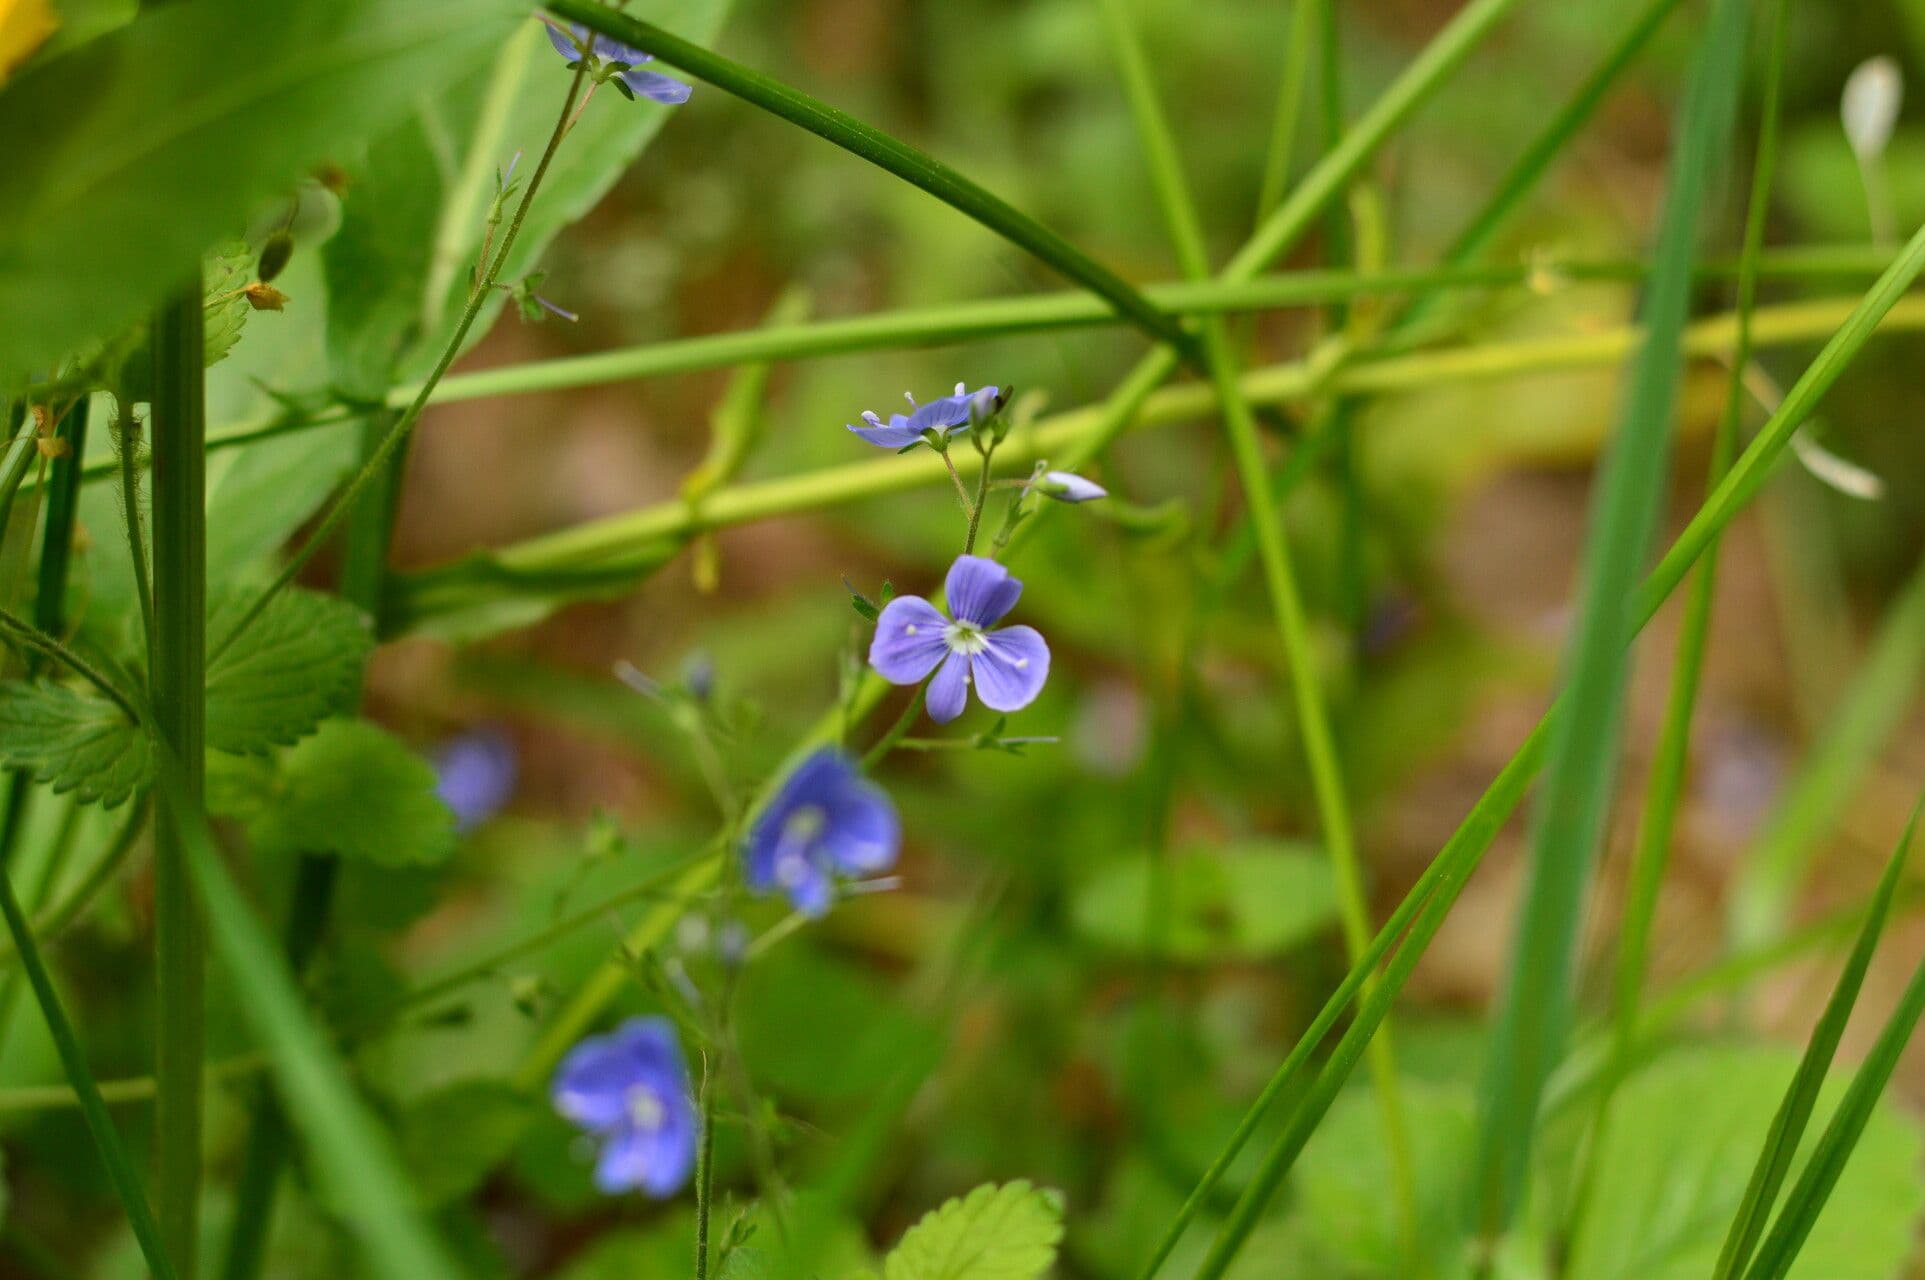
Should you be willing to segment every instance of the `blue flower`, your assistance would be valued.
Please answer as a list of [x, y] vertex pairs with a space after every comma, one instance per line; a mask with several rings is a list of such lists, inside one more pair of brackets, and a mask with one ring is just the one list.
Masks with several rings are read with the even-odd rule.
[[746, 882], [753, 890], [784, 893], [799, 913], [815, 917], [826, 912], [833, 898], [836, 876], [864, 876], [888, 869], [896, 860], [900, 843], [900, 822], [893, 804], [881, 789], [862, 777], [854, 763], [836, 749], [824, 748], [811, 755], [789, 776], [750, 830], [744, 848]]
[[988, 417], [995, 409], [1001, 391], [995, 386], [987, 386], [973, 392], [968, 391], [963, 383], [957, 383], [954, 394], [918, 406], [912, 396], [906, 396], [913, 411], [909, 414], [894, 414], [885, 426], [877, 413], [866, 411], [861, 415], [867, 427], [849, 425], [848, 429], [869, 443], [885, 448], [900, 449], [923, 440], [925, 431], [935, 429], [949, 437], [970, 426], [972, 421]]
[[896, 597], [881, 612], [869, 655], [869, 663], [882, 677], [897, 685], [916, 684], [935, 672], [927, 691], [927, 707], [934, 720], [945, 724], [963, 713], [972, 682], [985, 706], [1007, 713], [1025, 707], [1037, 697], [1046, 681], [1051, 656], [1042, 635], [1028, 625], [990, 630], [1016, 604], [1023, 587], [999, 562], [966, 554], [953, 563], [946, 580], [947, 598], [954, 622], [921, 597]]
[[1045, 495], [1067, 503], [1080, 503], [1107, 497], [1108, 491], [1094, 482], [1073, 473], [1060, 471], [1047, 471], [1043, 477], [1039, 488]]
[[459, 831], [471, 830], [501, 810], [514, 793], [519, 766], [513, 742], [499, 730], [485, 729], [455, 737], [442, 745], [434, 755], [438, 795], [455, 815]]
[[594, 1174], [595, 1186], [608, 1195], [636, 1189], [658, 1199], [672, 1195], [687, 1182], [695, 1162], [699, 1122], [680, 1048], [672, 1024], [659, 1016], [629, 1019], [609, 1035], [583, 1040], [562, 1060], [551, 1087], [551, 1101], [560, 1115], [585, 1129], [600, 1142]]
[[[653, 55], [622, 44], [602, 35], [594, 35], [591, 42], [589, 28], [571, 23], [566, 32], [551, 22], [545, 22], [551, 42], [557, 50], [572, 62], [581, 58], [584, 45], [588, 48], [590, 56], [607, 63], [619, 63], [631, 68], [653, 60]], [[617, 77], [634, 93], [658, 102], [673, 105], [687, 102], [692, 91], [690, 86], [666, 76], [647, 71], [628, 69], [620, 72]]]

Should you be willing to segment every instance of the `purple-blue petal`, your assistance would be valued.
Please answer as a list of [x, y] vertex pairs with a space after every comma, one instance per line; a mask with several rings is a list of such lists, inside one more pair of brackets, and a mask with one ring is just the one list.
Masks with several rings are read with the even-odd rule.
[[[551, 42], [558, 52], [572, 61], [581, 57], [580, 48], [575, 40], [571, 39], [569, 34], [551, 22], [543, 22]], [[585, 28], [571, 26], [570, 30], [575, 32], [585, 41], [588, 35]]]
[[830, 804], [828, 824], [822, 839], [822, 849], [839, 872], [849, 875], [870, 875], [894, 866], [900, 847], [900, 821], [893, 803], [881, 788], [861, 778], [851, 778]]
[[906, 422], [902, 415], [896, 415], [889, 426], [859, 427], [849, 423], [848, 430], [870, 443], [884, 448], [901, 449], [922, 439], [920, 432], [903, 425], [895, 425]]
[[945, 585], [948, 605], [954, 618], [987, 628], [998, 621], [1014, 606], [1022, 592], [1022, 582], [1011, 576], [1007, 568], [994, 560], [972, 555], [964, 555], [957, 558], [948, 573]]
[[[678, 105], [688, 101], [692, 93], [690, 85], [661, 74], [642, 70], [631, 70], [621, 73], [620, 78], [639, 96], [668, 105]], [[631, 57], [622, 61], [635, 61]]]
[[513, 795], [519, 770], [513, 742], [499, 731], [486, 729], [458, 736], [444, 744], [436, 753], [434, 764], [437, 775], [437, 794], [455, 815], [458, 829], [466, 833], [500, 811]]
[[948, 723], [961, 715], [966, 706], [970, 659], [963, 654], [950, 652], [927, 687], [926, 705], [932, 719], [939, 723]]
[[594, 1180], [599, 1190], [609, 1195], [635, 1190], [655, 1198], [665, 1198], [679, 1191], [689, 1180], [695, 1161], [699, 1123], [686, 1093], [653, 1096], [663, 1113], [660, 1125], [646, 1128], [630, 1123], [604, 1141], [596, 1164]]
[[660, 1017], [632, 1018], [610, 1034], [583, 1040], [560, 1063], [551, 1087], [551, 1098], [558, 1112], [584, 1128], [605, 1132], [627, 1122], [628, 1094], [639, 1086], [664, 1094], [687, 1093], [687, 1074], [672, 1024]]
[[918, 684], [934, 670], [947, 651], [943, 635], [950, 621], [927, 601], [919, 597], [907, 596], [891, 600], [881, 611], [868, 656], [869, 664], [886, 680], [898, 685]]
[[1047, 678], [1050, 662], [1049, 650], [1042, 636], [1031, 626], [1015, 626], [987, 633], [987, 648], [974, 657], [973, 673], [977, 694], [985, 706], [1000, 712], [1013, 712], [1030, 704], [1038, 696]]

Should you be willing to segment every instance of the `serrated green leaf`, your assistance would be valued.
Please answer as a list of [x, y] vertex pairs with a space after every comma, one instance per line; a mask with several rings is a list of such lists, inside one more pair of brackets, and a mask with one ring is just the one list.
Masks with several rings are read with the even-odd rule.
[[246, 243], [239, 240], [229, 240], [216, 247], [204, 260], [203, 275], [206, 306], [204, 317], [204, 358], [207, 365], [212, 366], [226, 357], [238, 341], [251, 308], [242, 291], [252, 280], [254, 254]]
[[933, 1210], [908, 1231], [885, 1261], [884, 1280], [1037, 1280], [1053, 1266], [1063, 1229], [1061, 1196], [1036, 1188], [1024, 1180], [1001, 1185], [986, 1184]]
[[58, 793], [73, 792], [79, 799], [112, 808], [125, 801], [152, 778], [151, 743], [145, 731], [109, 699], [91, 690], [77, 690], [48, 681], [0, 681], [0, 763], [23, 770]]
[[[295, 743], [328, 716], [351, 710], [373, 638], [367, 619], [352, 606], [336, 598], [298, 589], [282, 590], [236, 641], [209, 664], [206, 699], [206, 742], [211, 749], [239, 754], [258, 754], [274, 746]], [[224, 593], [209, 610], [208, 635], [217, 639], [224, 638], [254, 598], [244, 589]]]
[[496, 1080], [466, 1080], [439, 1089], [409, 1106], [401, 1125], [399, 1139], [403, 1161], [411, 1172], [413, 1188], [424, 1205], [439, 1206], [469, 1194], [497, 1167], [505, 1161], [538, 1111], [530, 1097]]
[[280, 755], [268, 793], [257, 797], [242, 818], [255, 848], [270, 853], [326, 853], [387, 867], [432, 865], [444, 861], [456, 847], [454, 816], [436, 793], [436, 776], [430, 765], [380, 728], [360, 720], [330, 720]]

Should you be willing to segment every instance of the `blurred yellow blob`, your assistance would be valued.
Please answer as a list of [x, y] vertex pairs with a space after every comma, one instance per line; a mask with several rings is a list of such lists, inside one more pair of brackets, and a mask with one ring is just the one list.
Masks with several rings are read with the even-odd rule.
[[58, 25], [58, 20], [48, 0], [0, 0], [0, 83], [4, 83], [11, 71], [20, 64], [51, 35]]

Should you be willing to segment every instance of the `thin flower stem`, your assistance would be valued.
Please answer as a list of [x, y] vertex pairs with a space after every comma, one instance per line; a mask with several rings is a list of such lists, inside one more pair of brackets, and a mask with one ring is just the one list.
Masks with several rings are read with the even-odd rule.
[[926, 685], [918, 688], [909, 700], [901, 714], [888, 730], [862, 757], [861, 766], [865, 771], [874, 769], [902, 741], [921, 713], [926, 699]]
[[0, 632], [26, 648], [58, 662], [83, 678], [117, 706], [132, 723], [139, 724], [142, 719], [132, 698], [123, 692], [102, 672], [65, 645], [4, 608], [0, 608]]
[[454, 331], [430, 375], [347, 487], [341, 491], [310, 535], [290, 557], [275, 578], [214, 647], [208, 660], [218, 659], [325, 544], [351, 512], [364, 490], [382, 474], [388, 459], [406, 442], [436, 386], [456, 358], [515, 242], [562, 139], [586, 75], [586, 62], [576, 67], [558, 119], [491, 264], [486, 265]]
[[966, 515], [972, 512], [970, 494], [946, 447], [937, 451], [955, 488], [961, 506]]
[[700, 1092], [701, 1131], [696, 1184], [697, 1211], [695, 1280], [707, 1280], [709, 1273], [710, 1235], [713, 1195], [713, 1155], [715, 1116], [715, 1089], [712, 1070], [705, 1054]]
[[991, 466], [994, 450], [994, 445], [982, 452], [976, 492], [968, 507], [969, 515], [964, 554], [974, 554], [983, 512], [987, 504], [991, 478]]
[[14, 894], [10, 878], [0, 870], [0, 913], [21, 957], [29, 981], [88, 1128], [144, 1258], [156, 1280], [174, 1280], [178, 1274], [162, 1241], [161, 1231], [140, 1178], [113, 1123], [78, 1040], [35, 943], [30, 926]]
[[138, 471], [139, 424], [134, 416], [132, 403], [123, 391], [115, 394], [117, 417], [114, 432], [115, 457], [121, 489], [121, 499], [145, 647], [151, 649], [154, 634], [153, 603], [141, 510]]

